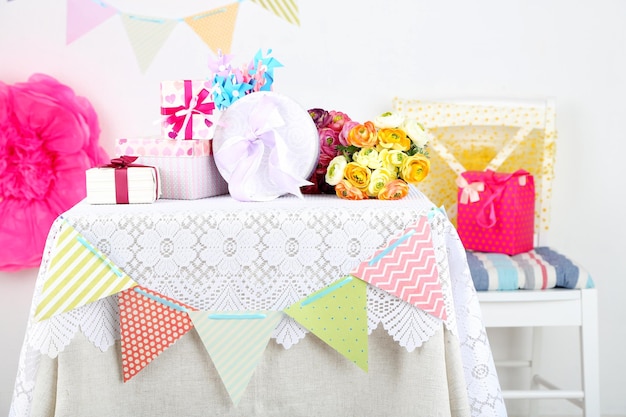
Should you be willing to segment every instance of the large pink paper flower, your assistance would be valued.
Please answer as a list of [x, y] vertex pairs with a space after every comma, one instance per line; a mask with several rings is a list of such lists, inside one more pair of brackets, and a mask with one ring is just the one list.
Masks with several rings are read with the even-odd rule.
[[0, 270], [10, 271], [39, 266], [47, 234], [54, 220], [62, 213], [86, 196], [85, 169], [106, 163], [109, 159], [106, 153], [98, 144], [100, 130], [96, 113], [87, 99], [75, 95], [72, 89], [47, 75], [35, 74], [26, 82], [9, 85], [0, 82]]

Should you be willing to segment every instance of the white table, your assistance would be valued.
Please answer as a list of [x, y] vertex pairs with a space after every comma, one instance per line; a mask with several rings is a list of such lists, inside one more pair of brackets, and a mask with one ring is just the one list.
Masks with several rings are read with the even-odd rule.
[[[160, 200], [150, 205], [91, 205], [81, 202], [60, 217], [51, 228], [33, 298], [33, 303], [20, 361], [10, 417], [183, 415], [187, 416], [378, 415], [409, 416], [506, 416], [504, 403], [462, 244], [450, 222], [419, 192], [414, 190], [402, 201], [345, 201], [332, 196], [283, 197], [267, 203], [240, 203], [226, 196], [190, 201]], [[242, 399], [236, 408], [231, 402], [197, 334], [191, 330], [130, 381], [122, 383], [120, 359], [119, 309], [114, 295], [39, 322], [33, 318], [50, 262], [50, 251], [63, 225], [68, 223], [139, 284], [202, 310], [281, 310], [349, 273], [359, 263], [367, 260], [390, 239], [427, 214], [429, 219], [439, 274], [448, 316], [444, 322], [373, 286], [368, 286], [369, 372], [364, 372], [286, 315], [276, 329]]]

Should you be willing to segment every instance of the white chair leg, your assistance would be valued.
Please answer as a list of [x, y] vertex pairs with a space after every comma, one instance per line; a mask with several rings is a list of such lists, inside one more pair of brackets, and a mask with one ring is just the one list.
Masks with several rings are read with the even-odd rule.
[[[532, 336], [530, 374], [531, 381], [530, 384], [530, 389], [533, 390], [539, 389], [539, 385], [534, 377], [539, 374], [541, 366], [542, 350], [543, 346], [542, 345], [543, 339], [542, 337], [543, 327], [534, 327], [532, 330]], [[529, 404], [529, 416], [534, 417], [538, 416], [539, 401], [530, 399]]]
[[582, 305], [582, 324], [580, 332], [582, 364], [582, 382], [584, 394], [584, 403], [583, 405], [585, 417], [600, 417], [600, 409], [599, 368], [598, 324], [597, 299], [597, 289], [581, 289]]

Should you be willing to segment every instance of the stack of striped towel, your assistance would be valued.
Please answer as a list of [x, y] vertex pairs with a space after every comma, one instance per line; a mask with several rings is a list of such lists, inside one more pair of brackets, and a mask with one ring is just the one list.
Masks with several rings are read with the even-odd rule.
[[529, 289], [528, 290], [553, 288], [558, 287], [571, 289], [576, 288], [594, 288], [594, 283], [588, 272], [570, 259], [548, 247], [538, 247], [531, 251], [512, 256], [504, 254], [467, 251], [467, 259], [473, 281], [477, 291], [507, 290]]

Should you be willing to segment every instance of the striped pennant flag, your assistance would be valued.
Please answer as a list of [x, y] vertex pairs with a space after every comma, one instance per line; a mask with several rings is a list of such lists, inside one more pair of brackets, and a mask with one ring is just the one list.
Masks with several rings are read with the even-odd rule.
[[285, 309], [285, 313], [292, 317], [301, 325], [310, 331], [363, 370], [368, 371], [368, 332], [367, 309], [367, 284], [361, 280], [347, 276], [301, 300]]
[[175, 19], [155, 18], [124, 13], [121, 13], [121, 19], [129, 40], [142, 73], [146, 71], [176, 26], [179, 22]]
[[40, 300], [37, 305], [35, 315], [35, 320], [43, 320], [57, 314], [63, 313], [114, 294], [137, 285], [131, 278], [117, 267], [103, 254], [93, 246], [68, 223], [65, 223], [60, 232], [51, 253], [51, 260], [46, 275]]
[[251, 0], [277, 16], [287, 21], [292, 24], [300, 25], [299, 15], [299, 11], [298, 6], [296, 0]]
[[197, 332], [204, 344], [234, 404], [238, 404], [250, 380], [274, 330], [282, 318], [282, 311], [240, 311], [226, 312], [204, 311], [189, 312]]
[[412, 304], [430, 314], [443, 320], [447, 319], [442, 289], [439, 278], [435, 253], [432, 242], [430, 226], [426, 216], [422, 216], [416, 224], [407, 228], [401, 236], [393, 240], [384, 248], [378, 251], [370, 261], [362, 262], [352, 274], [357, 277]]

